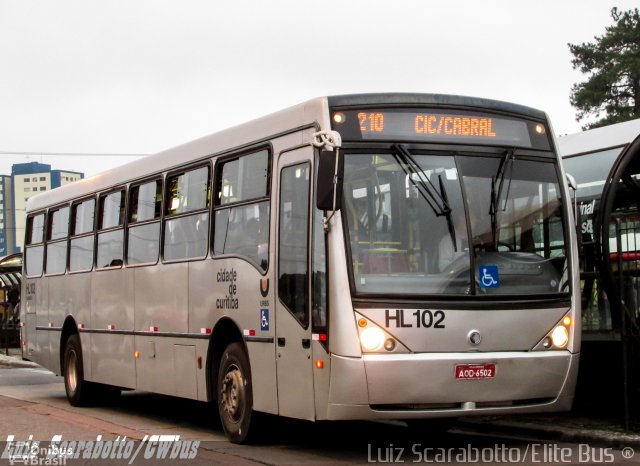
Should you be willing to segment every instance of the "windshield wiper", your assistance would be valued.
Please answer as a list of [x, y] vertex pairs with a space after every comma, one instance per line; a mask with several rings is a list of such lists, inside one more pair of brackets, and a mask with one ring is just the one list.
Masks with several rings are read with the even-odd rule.
[[[498, 244], [497, 223], [498, 210], [505, 211], [506, 209], [513, 173], [513, 165], [515, 158], [515, 149], [511, 149], [505, 153], [505, 155], [501, 161], [496, 174], [492, 179], [491, 189], [490, 212], [493, 244], [496, 251]], [[507, 170], [509, 173], [507, 180], [507, 188], [504, 203], [501, 210], [499, 204], [502, 196]], [[496, 191], [496, 184], [497, 186], [497, 194]]]
[[436, 216], [445, 216], [455, 251], [457, 252], [457, 245], [455, 239], [455, 231], [451, 216], [451, 209], [446, 191], [441, 175], [438, 176], [440, 191], [436, 188], [426, 175], [407, 148], [400, 144], [394, 144], [392, 147], [393, 155], [400, 166], [407, 175], [409, 180], [420, 195], [432, 209]]

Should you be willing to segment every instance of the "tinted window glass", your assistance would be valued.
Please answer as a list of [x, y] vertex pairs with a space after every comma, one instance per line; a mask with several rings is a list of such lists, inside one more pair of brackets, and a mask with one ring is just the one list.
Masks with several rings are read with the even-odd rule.
[[26, 270], [27, 276], [33, 277], [42, 275], [43, 266], [44, 250], [44, 246], [39, 246], [26, 247]]
[[269, 220], [269, 201], [264, 201], [259, 203], [218, 210], [215, 214], [215, 231], [214, 250], [215, 254], [235, 254], [247, 257], [259, 266], [262, 270], [266, 270], [268, 266]]
[[131, 188], [130, 193], [130, 205], [129, 222], [140, 222], [148, 220], [152, 220], [160, 217], [162, 196], [161, 187], [161, 181], [157, 180], [137, 186]]
[[307, 310], [308, 296], [308, 249], [309, 183], [309, 164], [305, 163], [283, 169], [281, 173], [280, 198], [279, 241], [279, 250], [285, 252], [279, 255], [279, 266], [278, 289], [280, 299], [294, 316], [305, 328], [308, 324], [308, 314]]
[[156, 263], [158, 259], [160, 223], [156, 222], [153, 223], [129, 228], [128, 241], [128, 251], [127, 260], [129, 264]]
[[67, 237], [68, 233], [69, 215], [69, 207], [65, 207], [58, 210], [51, 212], [49, 218], [49, 230], [48, 239], [53, 240]]
[[208, 167], [203, 167], [182, 174], [169, 177], [167, 183], [167, 188], [168, 192], [167, 213], [171, 215], [207, 208], [209, 205], [209, 171]]
[[563, 159], [563, 164], [566, 172], [574, 176], [578, 185], [578, 200], [600, 198], [605, 184], [606, 179], [613, 164], [622, 150], [622, 148], [615, 148], [602, 151]]
[[122, 267], [123, 259], [124, 229], [118, 229], [118, 230], [101, 233], [98, 234], [97, 263], [97, 268], [115, 267]]
[[95, 200], [91, 199], [75, 205], [73, 207], [73, 224], [72, 235], [77, 235], [93, 231], [95, 206]]
[[44, 214], [39, 214], [29, 219], [28, 234], [27, 244], [35, 244], [43, 242], [44, 236]]
[[47, 244], [46, 269], [46, 274], [60, 274], [65, 272], [66, 264], [67, 243], [65, 240]]
[[207, 249], [208, 225], [209, 213], [204, 213], [168, 220], [165, 223], [164, 238], [164, 259], [168, 261], [195, 258], [202, 258], [206, 256]]
[[100, 216], [99, 229], [105, 229], [115, 227], [123, 224], [124, 216], [124, 191], [118, 191], [101, 197], [100, 202]]
[[91, 270], [93, 263], [93, 255], [94, 235], [71, 239], [70, 243], [69, 270], [72, 272], [76, 271]]
[[236, 202], [240, 202], [267, 196], [268, 194], [268, 184], [269, 162], [268, 153], [266, 150], [253, 154], [244, 156], [238, 159], [223, 163], [221, 178], [218, 183], [218, 205], [224, 205]]

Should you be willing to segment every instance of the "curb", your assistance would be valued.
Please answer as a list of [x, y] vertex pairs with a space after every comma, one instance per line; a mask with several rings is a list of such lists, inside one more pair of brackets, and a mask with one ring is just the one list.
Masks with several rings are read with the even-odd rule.
[[19, 357], [0, 355], [0, 369], [5, 368], [32, 368], [41, 367], [37, 363], [29, 361], [23, 360]]

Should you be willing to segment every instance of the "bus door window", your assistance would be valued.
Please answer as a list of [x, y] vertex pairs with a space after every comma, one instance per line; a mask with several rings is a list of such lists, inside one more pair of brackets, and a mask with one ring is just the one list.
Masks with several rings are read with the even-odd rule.
[[121, 190], [104, 195], [101, 195], [99, 202], [97, 258], [96, 263], [98, 268], [121, 267], [123, 263], [124, 229], [123, 230], [125, 203], [125, 190]]
[[94, 238], [95, 203], [95, 198], [72, 204], [71, 234], [69, 260], [69, 272], [84, 271], [88, 271], [92, 269], [93, 265]]
[[278, 291], [280, 299], [286, 307], [304, 328], [308, 328], [309, 318], [307, 307], [308, 303], [308, 254], [309, 208], [310, 164], [306, 162], [284, 168], [281, 172], [280, 188], [279, 225], [279, 262]]
[[210, 171], [208, 165], [183, 173], [167, 177], [167, 195], [163, 250], [164, 260], [168, 261], [201, 258], [206, 257], [209, 219], [210, 186], [209, 177]]
[[216, 197], [214, 247], [214, 255], [232, 254], [241, 256], [246, 258], [264, 272], [268, 269], [269, 219], [270, 214], [269, 199], [270, 161], [268, 150], [261, 151], [223, 162], [217, 170], [218, 175], [216, 185], [218, 189]]
[[49, 220], [47, 228], [47, 241], [46, 264], [45, 271], [47, 275], [56, 274], [63, 274], [66, 269], [67, 247], [67, 241], [69, 222], [69, 207], [63, 207], [49, 212]]
[[26, 253], [26, 258], [25, 262], [26, 268], [26, 273], [28, 277], [38, 277], [42, 275], [44, 254], [44, 235], [45, 215], [42, 213], [28, 218], [27, 222]]
[[162, 180], [156, 180], [133, 187], [130, 190], [128, 222], [129, 220], [127, 251], [127, 264], [154, 264], [158, 262], [159, 250], [160, 222], [162, 199]]

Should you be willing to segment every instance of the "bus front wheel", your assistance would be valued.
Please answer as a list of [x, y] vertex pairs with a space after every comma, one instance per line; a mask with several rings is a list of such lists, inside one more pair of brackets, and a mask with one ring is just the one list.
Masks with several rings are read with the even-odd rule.
[[219, 413], [224, 432], [232, 443], [243, 443], [247, 441], [251, 422], [253, 405], [252, 396], [252, 386], [248, 359], [241, 343], [232, 343], [225, 350], [220, 363], [218, 377], [218, 386], [217, 400]]
[[64, 379], [66, 392], [69, 403], [73, 406], [86, 406], [90, 401], [92, 397], [92, 389], [94, 388], [91, 383], [84, 380], [82, 352], [79, 336], [76, 334], [70, 336], [65, 346], [64, 357]]

